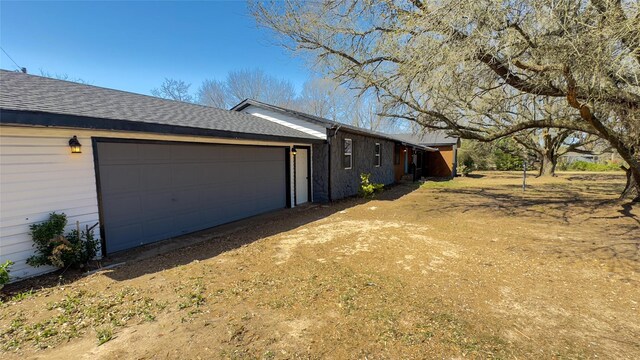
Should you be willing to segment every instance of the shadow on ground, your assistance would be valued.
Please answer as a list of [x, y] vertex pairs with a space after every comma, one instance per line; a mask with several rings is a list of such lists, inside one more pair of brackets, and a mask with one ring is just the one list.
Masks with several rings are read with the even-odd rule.
[[[436, 201], [447, 202], [447, 212], [472, 213], [495, 213], [497, 217], [517, 220], [516, 225], [537, 232], [545, 251], [559, 257], [581, 259], [592, 257], [628, 261], [624, 266], [640, 271], [640, 219], [638, 215], [640, 204], [619, 201], [618, 196], [621, 184], [603, 181], [608, 175], [594, 175], [586, 174], [568, 177], [569, 182], [531, 184], [524, 193], [518, 184], [508, 184], [497, 186], [450, 188], [435, 188], [421, 196], [430, 196]], [[420, 209], [427, 216], [436, 216], [442, 209], [431, 206]], [[575, 233], [576, 225], [584, 231]], [[612, 175], [610, 180], [618, 180], [619, 176]]]
[[[522, 191], [521, 185], [509, 184], [496, 187], [439, 188], [433, 189], [437, 194], [464, 195], [457, 199], [462, 201], [451, 202], [447, 204], [447, 209], [455, 209], [463, 213], [476, 210], [491, 209], [501, 211], [503, 215], [512, 216], [522, 216], [520, 215], [560, 218], [568, 222], [569, 215], [574, 216], [598, 213], [602, 206], [621, 206], [620, 214], [637, 219], [631, 212], [634, 204], [622, 204], [614, 198], [603, 196], [609, 194], [616, 194], [610, 185], [591, 185], [585, 188], [575, 188], [568, 184], [538, 185], [528, 185], [527, 190]], [[435, 208], [427, 211], [440, 211]]]
[[[258, 240], [297, 228], [357, 205], [365, 204], [373, 199], [380, 201], [393, 201], [418, 189], [420, 183], [404, 183], [390, 187], [382, 193], [367, 199], [353, 197], [326, 204], [310, 204], [290, 209], [284, 209], [174, 238], [109, 255], [89, 266], [94, 271], [110, 269], [105, 275], [117, 281], [125, 280], [187, 264], [197, 260], [203, 260], [215, 257], [222, 253], [250, 244]], [[7, 285], [2, 291], [2, 296], [7, 297], [33, 289], [43, 289], [71, 283], [85, 276], [85, 272], [79, 269], [65, 269]], [[143, 266], [139, 263], [153, 257], [153, 261], [147, 261]]]

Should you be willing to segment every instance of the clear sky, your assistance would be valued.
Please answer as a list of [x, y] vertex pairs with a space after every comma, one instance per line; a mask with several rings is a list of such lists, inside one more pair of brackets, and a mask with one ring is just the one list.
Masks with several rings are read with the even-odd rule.
[[[229, 70], [261, 68], [268, 74], [290, 80], [298, 89], [311, 74], [302, 59], [297, 59], [275, 44], [272, 36], [266, 29], [258, 28], [247, 10], [245, 1], [154, 2], [138, 1], [112, 2], [11, 1], [1, 0], [0, 5], [0, 44], [17, 63], [33, 74], [40, 74], [40, 70], [67, 75], [72, 78], [80, 78], [94, 85], [147, 94], [167, 77], [184, 80], [192, 84], [191, 89], [196, 90], [204, 78], [223, 79]], [[14, 70], [16, 66], [1, 52], [0, 68]]]

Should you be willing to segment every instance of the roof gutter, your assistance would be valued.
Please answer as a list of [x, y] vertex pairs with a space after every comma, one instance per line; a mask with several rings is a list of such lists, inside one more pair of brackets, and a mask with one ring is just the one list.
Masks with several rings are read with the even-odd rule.
[[212, 129], [189, 127], [165, 124], [91, 117], [53, 113], [4, 109], [0, 109], [0, 124], [8, 125], [36, 126], [103, 130], [116, 131], [125, 131], [177, 135], [184, 135], [249, 140], [289, 142], [310, 143], [324, 143], [323, 139], [316, 138], [290, 137], [292, 136], [259, 134]]

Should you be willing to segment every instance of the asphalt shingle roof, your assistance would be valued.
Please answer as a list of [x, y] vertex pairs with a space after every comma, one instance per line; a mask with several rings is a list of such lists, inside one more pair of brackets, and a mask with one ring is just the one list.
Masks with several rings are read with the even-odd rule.
[[[233, 133], [248, 134], [256, 134], [262, 137], [269, 136], [283, 138], [318, 140], [316, 137], [288, 127], [243, 113], [160, 98], [60, 80], [14, 72], [0, 70], [0, 109], [7, 110], [49, 113], [101, 119], [118, 120], [210, 130]], [[4, 123], [8, 122], [0, 119]]]
[[457, 143], [460, 138], [449, 136], [445, 133], [440, 131], [434, 131], [430, 132], [417, 134], [406, 133], [402, 134], [394, 134], [393, 136], [408, 142], [412, 142], [427, 146], [448, 145], [452, 145]]
[[311, 121], [321, 124], [328, 128], [338, 128], [349, 131], [370, 136], [408, 144], [420, 148], [431, 151], [437, 151], [418, 142], [401, 138], [394, 134], [383, 133], [342, 123], [323, 118], [313, 115], [290, 109], [265, 103], [252, 99], [246, 99], [231, 109], [240, 112], [246, 107], [250, 105], [256, 106], [281, 112], [302, 120]]

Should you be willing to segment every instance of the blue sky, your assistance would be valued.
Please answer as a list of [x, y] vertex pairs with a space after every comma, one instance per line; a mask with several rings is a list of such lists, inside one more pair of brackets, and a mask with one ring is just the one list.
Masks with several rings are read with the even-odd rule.
[[[230, 70], [261, 68], [268, 74], [290, 80], [298, 89], [311, 74], [302, 59], [297, 59], [275, 44], [272, 35], [265, 29], [258, 28], [247, 11], [245, 1], [155, 2], [132, 1], [114, 2], [0, 1], [0, 44], [20, 66], [26, 67], [31, 74], [40, 74], [40, 69], [53, 73], [67, 74], [72, 78], [80, 78], [94, 85], [147, 94], [167, 77], [181, 79], [192, 84], [194, 92], [205, 78], [223, 79]], [[14, 70], [16, 66], [1, 52], [0, 68]]]

